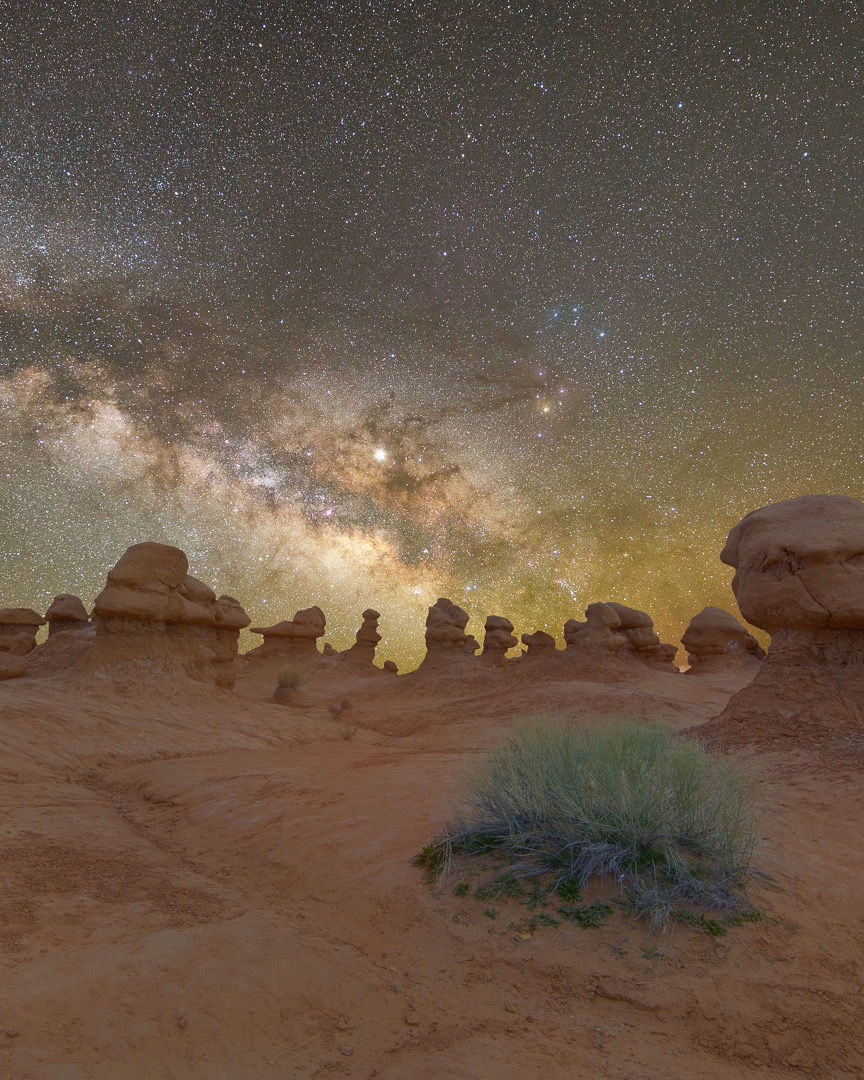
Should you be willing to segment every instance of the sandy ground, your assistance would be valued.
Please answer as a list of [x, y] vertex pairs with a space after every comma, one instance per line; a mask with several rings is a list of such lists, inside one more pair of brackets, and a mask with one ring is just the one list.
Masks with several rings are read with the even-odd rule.
[[753, 900], [778, 921], [738, 927], [719, 940], [682, 927], [659, 938], [619, 915], [600, 929], [524, 929], [525, 907], [503, 900], [497, 919], [487, 918], [481, 902], [454, 896], [453, 879], [431, 888], [410, 860], [448, 818], [473, 758], [509, 733], [514, 717], [546, 712], [589, 725], [618, 716], [655, 717], [678, 731], [716, 716], [740, 680], [650, 673], [639, 683], [606, 684], [489, 674], [467, 683], [431, 676], [366, 676], [326, 672], [309, 680], [290, 705], [272, 703], [273, 672], [243, 660], [235, 694], [184, 681], [111, 683], [47, 672], [0, 684], [0, 869], [0, 1076], [5, 1080], [281, 1080], [332, 1076], [418, 1080], [608, 1077], [617, 1080], [715, 1080], [864, 1077], [864, 900], [864, 753], [860, 745], [749, 747], [740, 753], [758, 773], [767, 810], [760, 864], [777, 882], [754, 890]]

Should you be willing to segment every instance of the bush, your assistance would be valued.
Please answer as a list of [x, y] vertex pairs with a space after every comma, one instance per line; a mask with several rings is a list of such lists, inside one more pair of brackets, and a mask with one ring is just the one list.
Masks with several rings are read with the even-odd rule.
[[746, 907], [742, 891], [753, 874], [757, 816], [752, 807], [752, 781], [730, 761], [713, 759], [695, 739], [675, 737], [660, 727], [633, 722], [587, 731], [550, 723], [521, 728], [506, 744], [494, 751], [472, 778], [460, 816], [415, 859], [435, 876], [447, 872], [456, 858], [490, 853], [501, 857], [518, 879], [541, 879], [563, 898], [575, 896], [593, 878], [611, 884], [620, 904], [647, 920], [654, 930], [681, 909], [736, 911]]
[[306, 681], [306, 677], [303, 672], [289, 665], [285, 665], [279, 672], [278, 679], [278, 687], [287, 690], [298, 690]]

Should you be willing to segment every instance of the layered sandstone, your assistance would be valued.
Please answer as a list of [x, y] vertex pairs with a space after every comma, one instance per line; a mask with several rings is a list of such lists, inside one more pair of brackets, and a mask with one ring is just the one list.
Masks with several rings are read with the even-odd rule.
[[526, 633], [521, 635], [521, 642], [527, 649], [523, 659], [533, 663], [539, 660], [546, 661], [554, 660], [557, 654], [555, 638], [545, 631], [539, 630], [531, 634]]
[[491, 615], [486, 618], [484, 629], [484, 639], [482, 656], [494, 662], [503, 662], [508, 650], [518, 645], [518, 640], [513, 633], [514, 626], [507, 617]]
[[456, 664], [463, 665], [472, 659], [479, 646], [475, 638], [465, 632], [469, 617], [468, 613], [447, 598], [440, 598], [428, 610], [425, 636], [426, 654], [420, 668], [425, 669]]
[[749, 513], [730, 533], [720, 558], [735, 569], [732, 587], [745, 620], [773, 635], [770, 647], [751, 684], [732, 697], [723, 713], [704, 730], [744, 741], [769, 741], [786, 736], [804, 740], [864, 733], [864, 503], [844, 495], [814, 495], [785, 500]]
[[36, 646], [36, 634], [45, 621], [36, 611], [26, 608], [0, 608], [0, 679], [16, 678], [26, 674], [29, 655]]
[[80, 598], [71, 594], [60, 594], [54, 598], [45, 615], [49, 628], [48, 632], [49, 637], [58, 633], [85, 628], [89, 622], [88, 614]]
[[239, 630], [249, 625], [248, 617], [239, 602], [228, 596], [219, 597], [204, 583], [188, 574], [188, 559], [180, 549], [157, 543], [140, 543], [129, 548], [108, 575], [108, 584], [96, 599], [93, 611], [95, 638], [86, 656], [87, 667], [107, 673], [181, 674], [228, 689], [234, 686]]
[[325, 635], [326, 619], [323, 611], [317, 605], [296, 612], [292, 620], [285, 620], [268, 627], [250, 627], [250, 631], [263, 637], [263, 643], [245, 655], [257, 659], [277, 659], [287, 662], [294, 661], [302, 664], [322, 656], [317, 647], [317, 640]]
[[709, 674], [735, 671], [756, 673], [765, 653], [756, 638], [730, 613], [716, 607], [709, 606], [702, 609], [690, 622], [681, 640], [687, 653], [689, 666], [687, 674]]

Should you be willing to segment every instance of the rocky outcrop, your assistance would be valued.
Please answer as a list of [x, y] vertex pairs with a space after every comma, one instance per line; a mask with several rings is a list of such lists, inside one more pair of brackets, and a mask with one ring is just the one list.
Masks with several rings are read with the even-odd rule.
[[626, 638], [635, 657], [649, 666], [673, 673], [678, 673], [674, 660], [677, 650], [673, 644], [662, 643], [655, 631], [653, 621], [646, 612], [610, 601], [608, 605], [619, 617], [620, 623], [614, 632]]
[[54, 598], [45, 615], [49, 628], [48, 632], [49, 637], [60, 632], [85, 628], [89, 623], [89, 617], [83, 603], [79, 597], [69, 594], [60, 594]]
[[29, 655], [36, 646], [36, 634], [45, 621], [35, 610], [24, 608], [0, 608], [0, 680], [23, 676], [27, 671]]
[[547, 632], [538, 630], [531, 634], [521, 634], [521, 642], [528, 648], [523, 659], [533, 663], [541, 660], [545, 661], [554, 660], [557, 655], [555, 638]]
[[479, 646], [475, 638], [465, 633], [469, 617], [468, 613], [446, 598], [440, 598], [428, 609], [425, 638], [426, 646], [426, 654], [418, 670], [455, 664], [463, 665], [472, 659]]
[[679, 671], [674, 663], [676, 646], [662, 643], [653, 628], [653, 621], [646, 613], [614, 602], [590, 604], [585, 610], [586, 620], [582, 622], [571, 619], [564, 625], [564, 636], [567, 647], [564, 656], [570, 670], [591, 678], [609, 679], [639, 676], [646, 666], [673, 673]]
[[483, 657], [497, 663], [504, 661], [507, 651], [518, 644], [518, 640], [513, 633], [513, 625], [506, 617], [491, 615], [486, 618], [484, 630]]
[[150, 675], [155, 674], [181, 674], [225, 688], [233, 688], [239, 631], [250, 623], [241, 605], [231, 597], [219, 597], [204, 583], [188, 574], [188, 560], [180, 549], [157, 543], [140, 543], [129, 548], [108, 575], [108, 584], [96, 599], [93, 611], [95, 638], [85, 657], [87, 666], [105, 673]]
[[689, 668], [687, 674], [705, 674], [729, 672], [756, 673], [765, 654], [757, 639], [731, 614], [716, 607], [704, 607], [690, 622], [681, 640], [688, 655]]
[[263, 637], [263, 643], [245, 655], [250, 658], [289, 660], [301, 663], [321, 657], [317, 647], [317, 639], [324, 636], [326, 624], [324, 612], [316, 605], [309, 608], [297, 611], [292, 621], [285, 620], [270, 627], [250, 627], [250, 631]]
[[363, 621], [361, 627], [357, 630], [354, 644], [343, 654], [344, 658], [350, 662], [367, 666], [372, 666], [374, 661], [376, 648], [381, 639], [377, 629], [380, 613], [372, 609], [367, 609], [362, 614]]
[[736, 570], [732, 584], [743, 618], [773, 635], [769, 651], [751, 683], [732, 697], [722, 715], [699, 730], [738, 742], [773, 742], [786, 736], [802, 741], [864, 733], [864, 503], [844, 495], [814, 495], [785, 500], [749, 513], [730, 533], [720, 558]]
[[395, 662], [391, 660], [388, 660], [383, 662], [383, 670], [389, 673], [394, 675], [398, 674], [398, 667]]

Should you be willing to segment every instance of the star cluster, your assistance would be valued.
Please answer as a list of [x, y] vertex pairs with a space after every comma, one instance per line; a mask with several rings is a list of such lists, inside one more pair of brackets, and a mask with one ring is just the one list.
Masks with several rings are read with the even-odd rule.
[[728, 571], [716, 559], [729, 528], [749, 509], [808, 491], [864, 492], [864, 396], [861, 391], [860, 21], [852, 3], [754, 5], [501, 3], [147, 4], [49, 0], [7, 7], [0, 18], [0, 550], [0, 605], [45, 607], [56, 592], [78, 592], [88, 603], [127, 544], [150, 538], [184, 547], [198, 576], [239, 598], [257, 621], [278, 621], [315, 602], [328, 612], [328, 639], [344, 647], [368, 605], [382, 611], [382, 653], [410, 666], [420, 658], [425, 607], [448, 594], [476, 618], [505, 613], [521, 632], [559, 627], [597, 599], [615, 599], [650, 611], [664, 640], [677, 640], [691, 615], [710, 602], [734, 610]]

